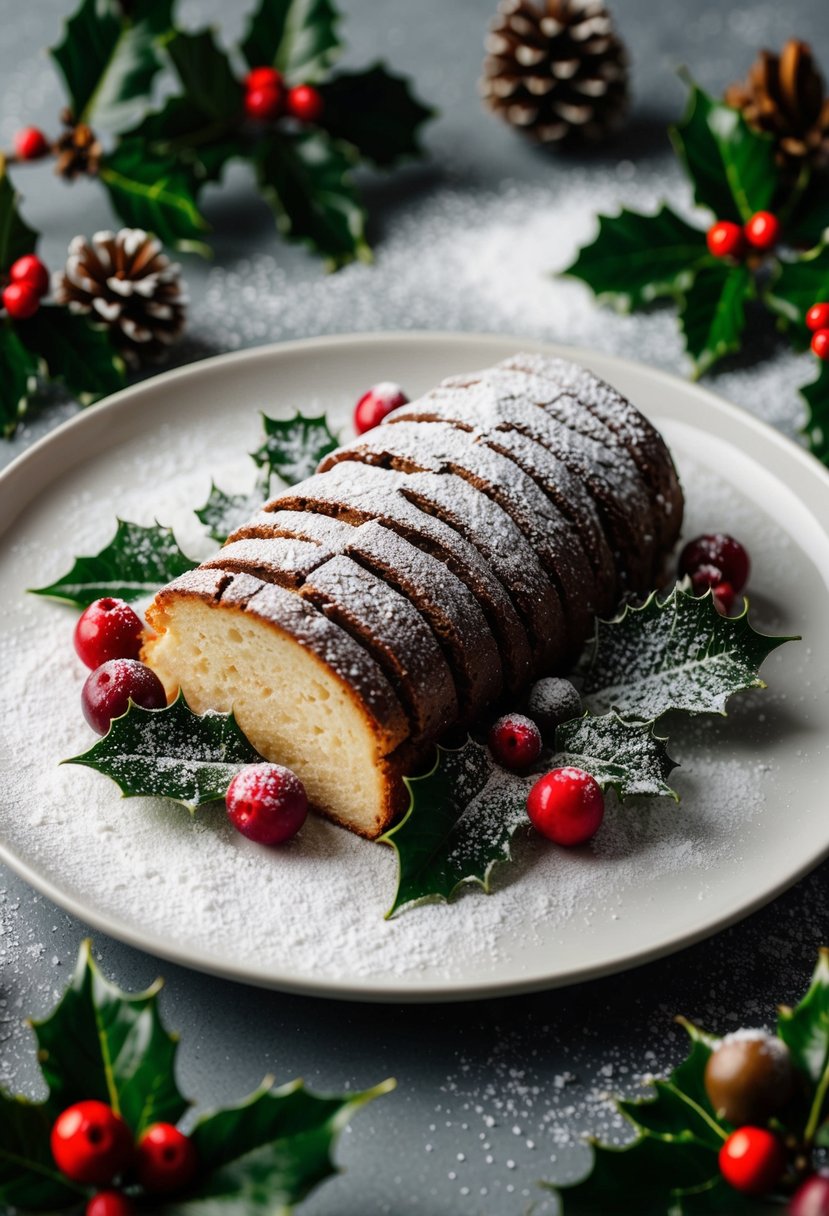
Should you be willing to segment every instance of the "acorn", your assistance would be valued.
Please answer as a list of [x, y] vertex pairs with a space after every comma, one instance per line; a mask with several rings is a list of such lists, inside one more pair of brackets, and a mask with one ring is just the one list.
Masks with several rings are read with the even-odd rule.
[[781, 1039], [761, 1029], [739, 1030], [725, 1037], [709, 1057], [704, 1074], [705, 1090], [718, 1118], [735, 1127], [764, 1125], [771, 1116], [780, 1112], [793, 1097], [795, 1086], [795, 1073], [788, 1047]]

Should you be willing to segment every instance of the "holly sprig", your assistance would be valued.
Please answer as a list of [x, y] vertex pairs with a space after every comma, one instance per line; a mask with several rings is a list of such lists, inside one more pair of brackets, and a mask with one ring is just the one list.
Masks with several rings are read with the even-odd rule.
[[[140, 994], [123, 992], [105, 978], [94, 963], [89, 942], [81, 944], [76, 970], [60, 1002], [46, 1018], [32, 1022], [47, 1099], [37, 1103], [0, 1090], [0, 1208], [17, 1212], [62, 1211], [81, 1214], [94, 1188], [74, 1182], [59, 1171], [50, 1151], [50, 1131], [56, 1119], [68, 1107], [90, 1098], [108, 1104], [127, 1124], [136, 1139], [154, 1122], [179, 1123], [191, 1106], [178, 1087], [175, 1072], [178, 1037], [165, 1028], [158, 1009], [161, 980]], [[395, 1087], [391, 1079], [365, 1091], [338, 1095], [316, 1095], [298, 1081], [278, 1087], [267, 1077], [260, 1088], [240, 1103], [202, 1115], [190, 1125], [189, 1135], [199, 1165], [193, 1183], [173, 1197], [146, 1197], [128, 1174], [121, 1181], [122, 1190], [137, 1206], [164, 1216], [196, 1216], [207, 1211], [269, 1214], [291, 1208], [337, 1170], [332, 1157], [339, 1135], [362, 1106]]]

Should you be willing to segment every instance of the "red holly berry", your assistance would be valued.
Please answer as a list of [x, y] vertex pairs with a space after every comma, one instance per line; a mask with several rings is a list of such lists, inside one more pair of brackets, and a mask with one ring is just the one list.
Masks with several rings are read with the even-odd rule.
[[85, 1210], [85, 1216], [133, 1216], [134, 1210], [133, 1206], [129, 1199], [121, 1193], [116, 1191], [107, 1191], [98, 1193], [89, 1200]]
[[719, 1152], [719, 1169], [726, 1181], [736, 1190], [751, 1195], [763, 1195], [771, 1192], [781, 1177], [786, 1167], [786, 1151], [780, 1139], [770, 1131], [760, 1127], [746, 1126], [737, 1130], [726, 1139]]
[[409, 400], [398, 383], [388, 381], [377, 383], [361, 396], [356, 405], [354, 413], [354, 425], [358, 434], [362, 434], [374, 428], [393, 410], [409, 402]]
[[258, 86], [247, 91], [245, 95], [244, 106], [248, 117], [258, 121], [270, 121], [278, 117], [282, 110], [283, 92], [281, 85], [272, 86]]
[[103, 735], [108, 732], [111, 720], [126, 713], [130, 700], [146, 709], [162, 709], [167, 703], [165, 691], [158, 677], [149, 667], [133, 659], [116, 658], [105, 662], [89, 675], [82, 689], [81, 700], [84, 717], [92, 729]]
[[71, 1180], [84, 1184], [105, 1185], [129, 1166], [133, 1152], [132, 1134], [123, 1119], [109, 1106], [101, 1101], [90, 1100], [80, 1102], [64, 1110], [54, 1123], [50, 1139], [52, 1155], [57, 1166]]
[[247, 92], [258, 88], [281, 88], [283, 83], [282, 74], [272, 66], [260, 66], [250, 70], [244, 78], [244, 84]]
[[695, 575], [705, 567], [714, 567], [719, 574], [718, 582], [728, 582], [736, 595], [741, 592], [747, 583], [750, 571], [750, 561], [745, 547], [732, 537], [724, 533], [702, 534], [688, 542], [682, 551], [679, 561], [679, 574], [688, 576], [693, 580]]
[[307, 796], [304, 786], [294, 772], [280, 765], [269, 763], [260, 763], [246, 766], [232, 779], [226, 795], [226, 805], [229, 818], [240, 833], [259, 844], [274, 845], [282, 843], [293, 837], [303, 825], [307, 815]]
[[40, 305], [40, 295], [34, 285], [26, 281], [9, 283], [2, 292], [2, 303], [11, 318], [18, 319], [28, 319], [36, 313]]
[[32, 160], [41, 158], [49, 152], [49, 144], [43, 132], [34, 127], [26, 127], [17, 132], [14, 138], [14, 147], [16, 155], [22, 160]]
[[138, 659], [143, 640], [143, 626], [139, 617], [124, 600], [106, 597], [96, 601], [85, 609], [78, 621], [74, 633], [74, 647], [79, 657], [86, 666], [93, 669], [112, 659]]
[[530, 718], [514, 713], [500, 717], [491, 727], [488, 739], [490, 750], [498, 763], [511, 770], [517, 770], [529, 767], [539, 756], [542, 746], [542, 738], [538, 727]]
[[311, 85], [302, 84], [293, 87], [287, 92], [286, 109], [291, 116], [304, 123], [317, 123], [322, 114], [324, 105], [322, 94]]
[[819, 359], [824, 360], [829, 359], [829, 328], [824, 328], [816, 331], [813, 335], [811, 342], [811, 348], [813, 352]]
[[817, 302], [806, 312], [805, 321], [807, 328], [813, 331], [829, 328], [829, 302]]
[[170, 1123], [157, 1123], [150, 1126], [139, 1139], [136, 1155], [136, 1173], [139, 1183], [148, 1191], [154, 1193], [168, 1193], [182, 1189], [194, 1178], [197, 1168], [196, 1152], [192, 1140]]
[[721, 582], [712, 588], [712, 596], [715, 606], [721, 615], [728, 616], [730, 613], [737, 595], [729, 582]]
[[774, 247], [779, 240], [781, 228], [780, 222], [775, 215], [767, 211], [759, 211], [751, 217], [744, 227], [745, 238], [753, 248], [765, 251]]
[[706, 239], [708, 248], [712, 255], [718, 258], [731, 257], [739, 257], [744, 250], [744, 237], [743, 230], [739, 224], [729, 221], [718, 221], [708, 229]]
[[39, 297], [45, 295], [49, 288], [50, 279], [48, 270], [44, 263], [34, 254], [27, 254], [17, 259], [11, 266], [9, 270], [9, 279], [13, 282], [26, 282], [32, 285], [37, 292]]
[[722, 571], [714, 565], [706, 564], [699, 567], [690, 575], [693, 593], [698, 596], [704, 595], [708, 590], [717, 586], [723, 581]]
[[558, 844], [565, 846], [577, 845], [586, 842], [598, 831], [604, 817], [604, 800], [601, 788], [591, 775], [573, 766], [553, 770], [539, 779], [530, 791], [527, 801], [528, 814], [533, 825], [541, 834]]
[[818, 1173], [805, 1180], [793, 1196], [787, 1209], [788, 1216], [829, 1216], [829, 1176], [825, 1173]]

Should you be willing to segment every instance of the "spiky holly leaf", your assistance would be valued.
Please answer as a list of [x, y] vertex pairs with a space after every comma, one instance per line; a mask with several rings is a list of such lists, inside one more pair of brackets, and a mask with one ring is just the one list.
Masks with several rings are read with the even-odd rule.
[[243, 90], [233, 71], [227, 54], [216, 45], [213, 31], [206, 29], [193, 33], [176, 32], [165, 41], [165, 48], [173, 63], [188, 100], [200, 110], [203, 115], [219, 122], [229, 122], [241, 114], [243, 103]]
[[808, 440], [810, 451], [825, 464], [829, 465], [829, 362], [822, 362], [817, 379], [800, 388], [800, 392], [808, 405], [807, 418], [803, 431]]
[[331, 0], [262, 0], [251, 17], [247, 33], [240, 47], [250, 67], [272, 65], [282, 72], [289, 83], [315, 83], [324, 76], [341, 49], [337, 27], [341, 17]]
[[0, 157], [0, 272], [5, 272], [16, 259], [36, 250], [39, 234], [22, 219], [19, 209], [20, 197], [14, 189], [5, 171], [4, 163]]
[[419, 157], [422, 153], [418, 138], [419, 129], [435, 113], [416, 98], [407, 79], [393, 74], [381, 63], [361, 71], [338, 73], [319, 88], [325, 102], [322, 126], [332, 135], [353, 145], [364, 158], [383, 168], [389, 167], [401, 159]]
[[107, 328], [92, 321], [87, 316], [71, 313], [69, 309], [43, 304], [32, 318], [18, 324], [19, 335], [30, 351], [32, 358], [42, 360], [51, 379], [62, 381], [71, 394], [83, 405], [88, 405], [122, 388], [125, 383], [125, 367], [113, 344]]
[[160, 797], [180, 803], [192, 811], [207, 803], [224, 798], [231, 781], [242, 767], [262, 760], [240, 729], [233, 714], [211, 711], [199, 716], [192, 712], [180, 692], [177, 699], [163, 710], [148, 710], [131, 702], [126, 714], [112, 720], [108, 733], [85, 752], [63, 762], [92, 768], [114, 780], [125, 797]]
[[0, 1207], [4, 1211], [51, 1211], [78, 1206], [85, 1197], [85, 1189], [74, 1184], [56, 1169], [50, 1148], [50, 1134], [52, 1125], [59, 1110], [50, 1103], [33, 1103], [22, 1097], [13, 1097], [0, 1090]]
[[824, 174], [814, 173], [811, 177], [791, 216], [784, 224], [787, 239], [793, 243], [814, 247], [829, 239], [829, 193], [826, 189]]
[[322, 459], [337, 447], [339, 441], [330, 429], [326, 416], [305, 416], [299, 412], [291, 419], [273, 419], [263, 413], [262, 418], [266, 437], [264, 442], [251, 456], [259, 467], [267, 470], [268, 483], [271, 475], [276, 475], [288, 484], [294, 484], [312, 475]]
[[184, 95], [168, 98], [160, 110], [147, 114], [140, 123], [126, 134], [125, 139], [142, 141], [153, 158], [164, 161], [173, 158], [185, 166], [195, 186], [218, 180], [229, 160], [244, 154], [244, 147], [239, 138], [234, 125], [206, 114], [194, 101]]
[[674, 709], [693, 713], [712, 712], [724, 714], [728, 698], [737, 691], [764, 686], [758, 670], [769, 653], [793, 637], [775, 637], [758, 634], [748, 622], [747, 605], [738, 617], [725, 617], [717, 611], [710, 592], [698, 598], [677, 588], [661, 601], [654, 592], [641, 607], [628, 606], [613, 622], [599, 621], [585, 671], [584, 698], [592, 713], [614, 710], [626, 719], [649, 722]]
[[573, 264], [563, 273], [586, 283], [600, 299], [624, 309], [638, 308], [662, 297], [677, 296], [690, 287], [698, 270], [713, 261], [707, 249], [704, 233], [688, 224], [664, 203], [656, 214], [650, 216], [624, 209], [617, 217], [599, 216], [599, 232], [593, 243], [582, 248]]
[[813, 304], [829, 299], [829, 247], [820, 246], [794, 261], [780, 262], [775, 275], [768, 288], [765, 297], [768, 304], [782, 319], [787, 325], [791, 340], [798, 346], [804, 349], [808, 346], [811, 336], [805, 325], [805, 315]]
[[694, 362], [696, 374], [701, 375], [725, 355], [739, 350], [746, 323], [745, 306], [756, 294], [754, 277], [745, 265], [733, 266], [712, 259], [711, 263], [703, 266], [683, 295], [680, 317], [687, 352]]
[[121, 129], [140, 115], [161, 65], [157, 52], [157, 39], [171, 27], [173, 0], [134, 0], [129, 7], [129, 16], [120, 0], [81, 0], [79, 7], [66, 23], [62, 41], [51, 49], [51, 54], [64, 78], [70, 98], [72, 111], [77, 120]]
[[114, 150], [104, 157], [98, 175], [108, 191], [113, 208], [125, 224], [153, 232], [165, 244], [186, 251], [209, 254], [209, 248], [201, 238], [209, 226], [199, 211], [195, 196], [192, 176], [177, 159], [150, 154], [143, 138], [124, 138]]
[[809, 989], [796, 1007], [781, 1007], [778, 1020], [778, 1036], [788, 1045], [794, 1063], [817, 1087], [829, 1069], [829, 951], [822, 949], [819, 954], [818, 962]]
[[194, 568], [196, 564], [181, 552], [171, 529], [157, 524], [148, 527], [119, 519], [114, 539], [96, 555], [77, 557], [71, 571], [44, 588], [32, 589], [32, 593], [66, 601], [83, 608], [100, 598], [110, 596], [131, 602], [155, 593], [164, 584]]
[[0, 432], [7, 437], [13, 434], [26, 411], [30, 399], [36, 389], [39, 364], [38, 357], [25, 346], [10, 319], [0, 320]]
[[257, 177], [262, 194], [274, 212], [278, 229], [288, 239], [304, 243], [325, 258], [329, 268], [336, 269], [356, 259], [370, 260], [370, 251], [365, 238], [365, 211], [350, 175], [357, 154], [350, 146], [335, 140], [322, 130], [305, 130], [292, 133], [285, 132], [261, 141], [256, 154]]
[[628, 723], [611, 713], [596, 717], [588, 716], [562, 724], [556, 729], [554, 767], [573, 766], [590, 773], [604, 790], [611, 786], [621, 799], [631, 796], [651, 795], [656, 796], [664, 795], [680, 800], [666, 780], [676, 764], [667, 753], [667, 739], [657, 736], [651, 724]]
[[243, 494], [229, 495], [211, 482], [211, 489], [207, 502], [194, 512], [207, 529], [210, 537], [223, 545], [230, 534], [249, 521], [256, 511], [267, 498], [267, 492], [264, 486], [249, 495]]

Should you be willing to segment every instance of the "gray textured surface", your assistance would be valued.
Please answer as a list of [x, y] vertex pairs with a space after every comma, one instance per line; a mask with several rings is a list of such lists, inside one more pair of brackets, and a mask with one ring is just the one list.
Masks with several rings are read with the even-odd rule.
[[[430, 133], [431, 164], [367, 183], [378, 256], [376, 269], [356, 268], [328, 281], [311, 257], [277, 244], [266, 208], [251, 199], [242, 172], [206, 203], [218, 253], [213, 267], [188, 259], [185, 272], [195, 305], [189, 336], [179, 360], [297, 334], [378, 327], [486, 328], [519, 331], [601, 346], [682, 371], [681, 351], [670, 314], [622, 320], [594, 308], [578, 287], [538, 282], [589, 229], [588, 211], [599, 203], [653, 201], [662, 190], [684, 197], [663, 132], [683, 103], [674, 68], [684, 62], [713, 90], [745, 69], [759, 44], [778, 44], [791, 33], [811, 37], [824, 62], [829, 62], [829, 18], [824, 0], [792, 0], [787, 4], [617, 0], [615, 12], [633, 53], [636, 106], [631, 125], [615, 147], [589, 160], [556, 161], [539, 154], [479, 110], [474, 88], [489, 0], [351, 0], [346, 28], [354, 64], [382, 54], [417, 77], [419, 89], [444, 111]], [[182, 1033], [183, 1088], [203, 1104], [248, 1092], [269, 1070], [284, 1080], [300, 1074], [319, 1088], [365, 1085], [395, 1074], [399, 1091], [360, 1116], [340, 1153], [348, 1172], [306, 1203], [308, 1216], [362, 1216], [421, 1212], [436, 1216], [517, 1216], [538, 1201], [537, 1178], [576, 1175], [586, 1159], [577, 1137], [584, 1128], [615, 1129], [603, 1095], [671, 1062], [682, 1048], [670, 1016], [679, 1011], [723, 1030], [772, 1018], [775, 1003], [795, 997], [807, 980], [816, 949], [827, 937], [826, 866], [776, 903], [736, 928], [658, 965], [572, 990], [478, 1006], [408, 1010], [336, 1005], [244, 989], [166, 965], [165, 1015]], [[0, 1080], [29, 1089], [33, 1083], [32, 1044], [20, 1018], [46, 1010], [67, 977], [84, 928], [5, 873], [0, 894]], [[1, 1], [0, 145], [26, 120], [49, 126], [59, 100], [56, 81], [40, 49], [55, 37], [65, 0]], [[70, 236], [112, 223], [100, 194], [87, 183], [67, 190], [40, 167], [19, 172], [28, 220], [47, 233], [42, 248], [49, 264], [59, 264]], [[805, 364], [781, 352], [760, 368], [735, 362], [711, 385], [791, 432], [799, 412], [795, 386], [810, 375]], [[95, 946], [106, 972], [125, 987], [144, 986], [160, 969], [153, 959], [99, 936]], [[182, 11], [191, 25], [222, 15], [228, 33], [242, 22], [242, 5], [185, 0]], [[73, 407], [58, 403], [42, 411], [0, 455], [0, 463], [69, 414]], [[553, 232], [559, 212], [563, 218], [562, 252], [533, 250], [521, 231]], [[442, 259], [457, 234], [462, 257]], [[510, 255], [515, 259], [514, 296], [510, 298]]]

